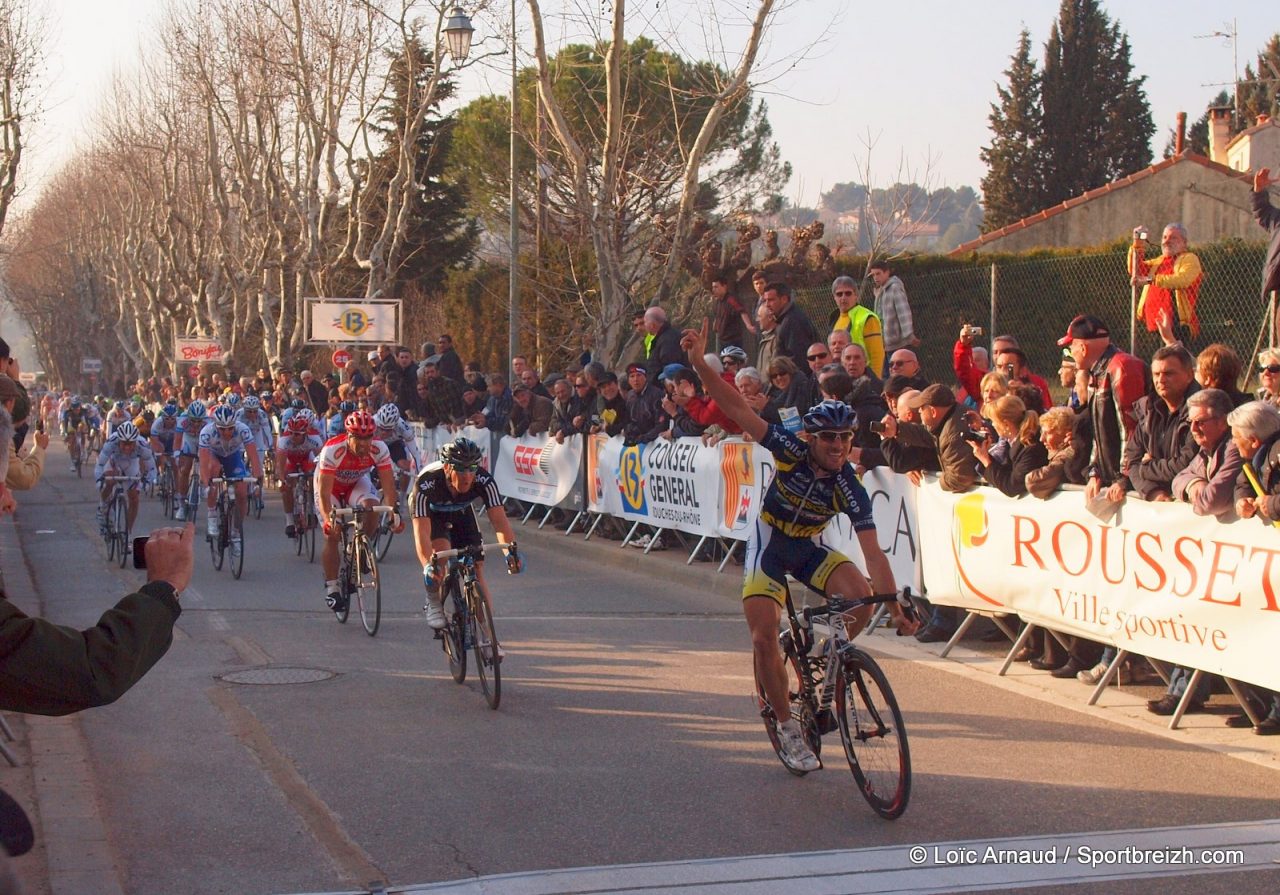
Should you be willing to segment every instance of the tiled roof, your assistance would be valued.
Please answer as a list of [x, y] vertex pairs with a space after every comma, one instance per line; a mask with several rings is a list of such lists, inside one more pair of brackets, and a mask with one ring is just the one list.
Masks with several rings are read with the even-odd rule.
[[1211, 160], [1205, 156], [1188, 151], [1160, 162], [1128, 176], [1070, 199], [956, 247], [947, 254], [952, 255], [961, 255], [975, 250], [987, 243], [1046, 220], [1056, 215], [1112, 192], [1128, 187], [1139, 181], [1155, 175], [1182, 162], [1193, 162], [1213, 171], [1238, 179], [1248, 179], [1248, 175]]

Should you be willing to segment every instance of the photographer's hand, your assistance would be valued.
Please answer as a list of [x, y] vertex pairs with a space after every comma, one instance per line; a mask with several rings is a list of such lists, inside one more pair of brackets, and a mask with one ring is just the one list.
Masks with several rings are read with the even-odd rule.
[[167, 581], [179, 594], [189, 586], [193, 570], [194, 525], [189, 523], [183, 528], [162, 528], [154, 530], [149, 537], [146, 548], [147, 570], [147, 581]]

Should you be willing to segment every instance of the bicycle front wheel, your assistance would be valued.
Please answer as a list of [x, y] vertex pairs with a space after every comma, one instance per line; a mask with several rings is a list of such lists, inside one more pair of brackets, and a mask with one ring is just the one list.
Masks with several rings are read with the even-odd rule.
[[885, 819], [896, 819], [905, 811], [910, 797], [911, 767], [907, 736], [899, 706], [883, 671], [871, 656], [857, 648], [847, 647], [845, 658], [839, 670], [834, 705], [842, 741], [851, 771], [864, 797], [875, 812]]
[[394, 537], [394, 533], [391, 528], [391, 514], [384, 514], [381, 518], [372, 543], [378, 559], [385, 559], [391, 543]]
[[116, 546], [117, 561], [122, 569], [127, 563], [128, 547], [127, 502], [123, 496], [118, 496], [112, 505], [112, 525]]
[[226, 538], [230, 552], [231, 569], [234, 579], [240, 579], [243, 570], [244, 552], [243, 523], [236, 511], [234, 504], [227, 516], [228, 533]]
[[465, 680], [467, 663], [466, 652], [466, 638], [468, 631], [468, 622], [464, 603], [461, 597], [457, 578], [455, 573], [446, 578], [443, 608], [447, 622], [446, 627], [441, 633], [443, 645], [449, 664], [451, 674], [456, 683], [461, 683]]
[[[801, 662], [792, 645], [789, 634], [784, 634], [783, 648], [787, 679], [790, 711], [791, 716], [797, 720], [807, 743], [815, 755], [820, 755], [820, 737], [811, 703], [807, 695]], [[757, 670], [755, 674], [756, 701], [771, 744], [783, 765], [794, 776], [804, 776], [809, 772], [792, 768], [784, 759], [778, 732], [777, 716], [769, 703]]]
[[497, 710], [501, 696], [501, 656], [493, 618], [477, 585], [474, 585], [470, 596], [472, 631], [472, 643], [474, 651], [476, 672], [489, 707]]
[[220, 500], [218, 505], [209, 512], [216, 514], [219, 521], [219, 532], [217, 536], [210, 539], [211, 558], [215, 570], [221, 570], [223, 565], [225, 553], [227, 534], [227, 520], [224, 506]]
[[362, 536], [355, 540], [354, 551], [356, 560], [353, 576], [357, 583], [356, 598], [362, 623], [369, 636], [376, 635], [380, 622], [381, 606], [381, 595], [380, 578], [375, 550]]

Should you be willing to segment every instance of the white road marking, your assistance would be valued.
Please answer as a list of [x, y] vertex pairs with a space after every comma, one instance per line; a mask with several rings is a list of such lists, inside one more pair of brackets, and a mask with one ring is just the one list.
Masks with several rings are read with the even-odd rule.
[[1033, 837], [899, 845], [861, 849], [580, 868], [487, 876], [449, 882], [387, 887], [388, 895], [657, 895], [666, 892], [696, 891], [700, 895], [768, 895], [793, 888], [803, 879], [803, 891], [817, 895], [845, 893], [949, 893], [1183, 876], [1210, 873], [1280, 869], [1280, 819], [1256, 822], [1081, 833]]

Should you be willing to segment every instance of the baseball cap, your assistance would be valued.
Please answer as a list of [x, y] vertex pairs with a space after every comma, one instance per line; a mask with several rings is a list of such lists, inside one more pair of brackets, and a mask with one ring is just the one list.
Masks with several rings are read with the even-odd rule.
[[936, 383], [911, 396], [900, 396], [899, 402], [904, 403], [904, 397], [906, 406], [912, 409], [918, 409], [925, 406], [942, 407], [950, 407], [956, 405], [956, 399], [950, 388], [945, 385]]
[[646, 366], [640, 363], [632, 363], [627, 365], [626, 372], [629, 375], [634, 372], [639, 372], [647, 376], [648, 372]]
[[660, 381], [673, 378], [678, 372], [688, 369], [684, 365], [677, 363], [672, 363], [665, 366], [658, 377]]
[[1068, 346], [1074, 339], [1090, 339], [1110, 336], [1108, 327], [1098, 318], [1094, 316], [1081, 314], [1072, 319], [1068, 326], [1066, 335], [1056, 343], [1060, 346]]

